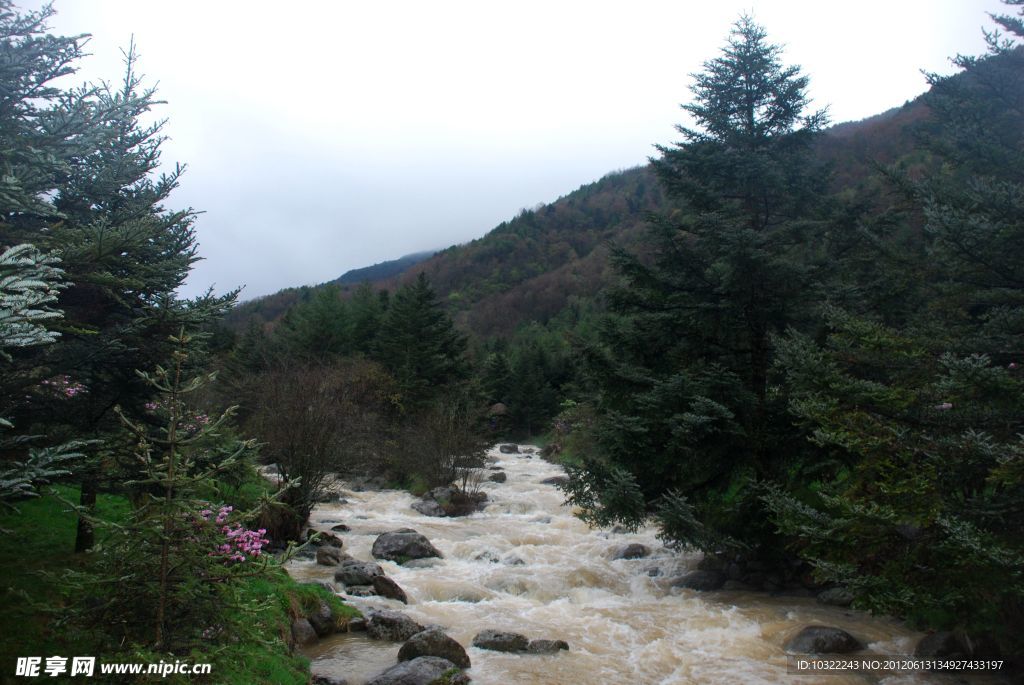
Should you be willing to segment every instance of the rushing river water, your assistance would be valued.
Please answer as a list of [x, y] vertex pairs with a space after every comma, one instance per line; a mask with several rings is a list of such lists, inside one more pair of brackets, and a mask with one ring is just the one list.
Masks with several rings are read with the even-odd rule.
[[[494, 450], [490, 455], [509, 477], [506, 483], [484, 483], [490, 501], [483, 512], [462, 518], [431, 518], [409, 508], [414, 498], [403, 491], [343, 492], [347, 504], [317, 506], [310, 523], [323, 531], [342, 521], [352, 529], [342, 535], [347, 552], [358, 559], [371, 560], [370, 549], [377, 534], [409, 526], [424, 534], [445, 556], [430, 566], [410, 568], [382, 560], [379, 565], [409, 594], [409, 605], [376, 597], [348, 600], [360, 608], [378, 607], [401, 610], [423, 625], [438, 624], [466, 648], [473, 664], [468, 674], [480, 685], [625, 683], [636, 684], [828, 683], [832, 685], [988, 682], [982, 679], [920, 674], [802, 676], [788, 673], [783, 643], [807, 624], [822, 624], [842, 627], [868, 645], [868, 653], [891, 655], [911, 653], [919, 635], [897, 622], [819, 604], [812, 598], [772, 597], [762, 593], [728, 592], [703, 593], [669, 588], [669, 580], [695, 566], [700, 556], [675, 554], [661, 546], [652, 528], [625, 535], [590, 528], [573, 516], [556, 486], [539, 484], [542, 479], [562, 474], [562, 468], [526, 454], [501, 454]], [[307, 649], [315, 672], [342, 676], [357, 685], [395, 664], [399, 644], [374, 641], [357, 632], [328, 638]], [[488, 628], [522, 633], [529, 638], [566, 639], [571, 650], [553, 655], [506, 654], [469, 647], [474, 634]], [[333, 569], [310, 561], [292, 561], [288, 570], [300, 580], [333, 580]], [[650, 557], [632, 560], [609, 560], [616, 547], [637, 541], [653, 549]]]

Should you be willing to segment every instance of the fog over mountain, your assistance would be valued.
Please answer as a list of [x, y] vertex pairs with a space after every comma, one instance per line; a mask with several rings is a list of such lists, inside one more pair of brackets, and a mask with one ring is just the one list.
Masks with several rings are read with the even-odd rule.
[[500, 7], [467, 2], [374, 4], [314, 3], [300, 10], [269, 4], [179, 2], [167, 7], [121, 0], [59, 3], [53, 33], [93, 32], [92, 54], [75, 79], [119, 78], [120, 51], [135, 36], [143, 71], [157, 77], [160, 96], [170, 104], [156, 115], [169, 117], [163, 161], [188, 163], [189, 169], [172, 203], [204, 211], [197, 224], [203, 260], [191, 275], [185, 294], [245, 285], [243, 300], [295, 285], [325, 282], [350, 269], [477, 238], [522, 208], [548, 202], [609, 172], [642, 164], [654, 151], [651, 144], [672, 140], [690, 80], [741, 12], [751, 12], [785, 48], [785, 58], [809, 73], [815, 106], [828, 106], [833, 121], [856, 120], [901, 104], [925, 90], [924, 70], [949, 72], [949, 56], [980, 52], [984, 12], [999, 10], [998, 0], [868, 1], [855, 6], [749, 0], [705, 4], [648, 2], [631, 7], [627, 16], [616, 3], [518, 3]]

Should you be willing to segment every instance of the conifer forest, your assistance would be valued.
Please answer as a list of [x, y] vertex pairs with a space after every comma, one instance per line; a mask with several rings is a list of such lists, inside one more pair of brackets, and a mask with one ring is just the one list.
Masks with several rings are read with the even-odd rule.
[[[61, 2], [36, 9], [0, 2], [0, 682], [304, 683], [1012, 683], [1024, 679], [1024, 0], [1002, 0], [1002, 13], [983, 14], [985, 52], [952, 56], [950, 73], [925, 73], [925, 93], [866, 120], [839, 123], [809, 93], [816, 75], [792, 64], [768, 27], [746, 13], [720, 29], [720, 46], [674, 95], [683, 104], [674, 139], [652, 140], [651, 158], [479, 231], [479, 238], [243, 301], [238, 290], [184, 296], [182, 288], [202, 255], [203, 212], [177, 199], [190, 174], [160, 156], [174, 130], [176, 107], [144, 72], [146, 44], [127, 43], [121, 73], [90, 83], [77, 77], [89, 38], [51, 33]], [[805, 669], [825, 659], [860, 661], [837, 674]]]

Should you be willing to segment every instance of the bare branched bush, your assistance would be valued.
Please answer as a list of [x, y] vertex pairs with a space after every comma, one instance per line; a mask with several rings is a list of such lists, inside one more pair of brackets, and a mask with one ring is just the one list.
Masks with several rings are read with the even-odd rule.
[[365, 470], [381, 459], [388, 421], [392, 412], [393, 380], [378, 364], [364, 360], [348, 360], [333, 363], [317, 364], [283, 362], [256, 378], [254, 410], [246, 428], [264, 444], [263, 453], [268, 459], [277, 463], [281, 477], [286, 482], [299, 481], [289, 502], [303, 518], [321, 494], [327, 476], [333, 473]]
[[399, 444], [392, 457], [393, 468], [399, 473], [419, 475], [431, 486], [446, 485], [462, 481], [464, 491], [473, 471], [483, 468], [488, 443], [483, 430], [484, 418], [481, 408], [475, 406], [466, 398], [455, 396], [438, 401], [408, 421], [400, 436]]

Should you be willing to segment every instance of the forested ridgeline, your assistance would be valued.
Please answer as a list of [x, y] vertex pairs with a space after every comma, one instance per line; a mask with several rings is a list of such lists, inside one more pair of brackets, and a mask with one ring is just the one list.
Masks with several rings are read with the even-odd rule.
[[[461, 329], [481, 338], [507, 338], [528, 322], [544, 323], [589, 305], [594, 296], [617, 279], [609, 263], [609, 248], [613, 245], [640, 252], [646, 243], [644, 227], [651, 213], [667, 213], [674, 202], [664, 194], [651, 165], [614, 172], [551, 203], [524, 210], [480, 238], [433, 254], [423, 253], [361, 269], [352, 270], [329, 284], [292, 288], [239, 304], [225, 317], [227, 327], [242, 332], [251, 319], [272, 327], [290, 306], [310, 300], [318, 288], [340, 285], [343, 296], [349, 296], [365, 281], [380, 289], [391, 290], [425, 273]], [[813, 142], [814, 157], [830, 170], [829, 192], [855, 193], [866, 201], [872, 198], [879, 212], [892, 202], [891, 189], [880, 166], [901, 162], [914, 171], [935, 163], [935, 159], [915, 145], [918, 132], [927, 122], [929, 109], [923, 96], [895, 109], [860, 122], [849, 122], [829, 127]]]

